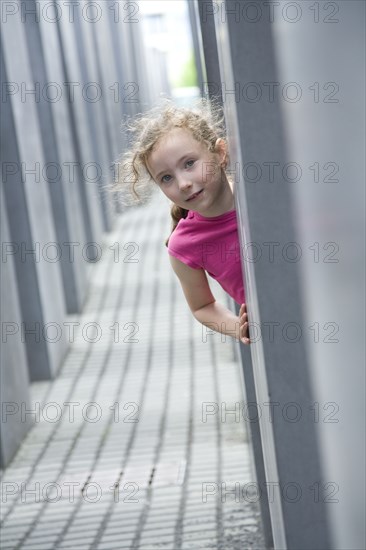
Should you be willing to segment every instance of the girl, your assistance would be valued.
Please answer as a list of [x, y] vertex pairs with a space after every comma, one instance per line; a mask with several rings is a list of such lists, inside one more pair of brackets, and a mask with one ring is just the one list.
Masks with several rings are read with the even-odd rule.
[[[223, 128], [223, 117], [220, 107], [202, 99], [199, 107], [189, 109], [176, 106], [166, 99], [163, 105], [140, 115], [127, 124], [130, 141], [129, 150], [124, 154], [118, 167], [119, 180], [117, 184], [118, 190], [125, 194], [129, 192], [140, 202], [151, 194], [151, 179], [171, 201], [172, 232], [166, 242], [172, 267], [179, 280], [187, 302], [194, 317], [202, 324], [216, 331], [239, 339], [246, 344], [250, 343], [240, 255], [233, 187], [226, 174], [228, 154]], [[239, 318], [216, 301], [209, 287], [206, 272], [220, 283], [223, 289], [240, 305]]]

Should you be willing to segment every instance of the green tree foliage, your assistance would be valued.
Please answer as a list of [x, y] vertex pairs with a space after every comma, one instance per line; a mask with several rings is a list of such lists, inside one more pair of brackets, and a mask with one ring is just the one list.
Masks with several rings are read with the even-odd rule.
[[197, 74], [194, 57], [193, 50], [187, 62], [183, 65], [180, 77], [176, 79], [174, 83], [176, 87], [191, 87], [198, 86], [197, 78]]

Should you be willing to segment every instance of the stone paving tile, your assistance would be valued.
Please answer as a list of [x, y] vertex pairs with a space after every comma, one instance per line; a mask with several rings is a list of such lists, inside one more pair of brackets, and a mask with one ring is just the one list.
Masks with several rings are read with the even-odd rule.
[[[202, 541], [192, 542], [186, 541], [182, 544], [181, 549], [184, 550], [196, 550], [200, 549], [204, 550], [217, 550], [217, 539], [212, 539], [212, 541], [207, 540], [203, 542]], [[229, 550], [228, 547], [227, 550]]]
[[[228, 491], [237, 482], [244, 484], [253, 481], [245, 422], [242, 416], [230, 413], [243, 401], [236, 343], [228, 337], [224, 343], [218, 333], [203, 339], [203, 328], [191, 315], [178, 281], [171, 269], [164, 241], [170, 230], [169, 209], [164, 199], [156, 194], [149, 205], [129, 209], [118, 218], [116, 227], [106, 238], [101, 261], [90, 266], [90, 292], [81, 315], [67, 319], [79, 323], [74, 340], [56, 379], [31, 384], [32, 401], [38, 416], [9, 467], [2, 474], [2, 549], [38, 550], [65, 549], [73, 550], [154, 549], [181, 550], [211, 548], [227, 550], [264, 548], [258, 504], [227, 499], [222, 503], [218, 492], [203, 500], [203, 483], [212, 483], [217, 489], [224, 480]], [[81, 329], [88, 323], [98, 323], [102, 336], [98, 342], [91, 343]], [[216, 299], [230, 307], [230, 301], [217, 282], [209, 279]], [[124, 261], [132, 249], [138, 262]], [[204, 415], [208, 404], [217, 406], [216, 412]], [[50, 417], [56, 402], [58, 414], [56, 421]], [[120, 261], [115, 261], [116, 242], [120, 249]], [[221, 405], [226, 415], [222, 423], [219, 412]], [[22, 500], [21, 483], [28, 498]], [[112, 487], [118, 480], [119, 490]]]
[[132, 540], [131, 538], [128, 542], [124, 539], [120, 540], [118, 540], [114, 542], [101, 543], [98, 545], [98, 549], [101, 550], [118, 550], [131, 549]]

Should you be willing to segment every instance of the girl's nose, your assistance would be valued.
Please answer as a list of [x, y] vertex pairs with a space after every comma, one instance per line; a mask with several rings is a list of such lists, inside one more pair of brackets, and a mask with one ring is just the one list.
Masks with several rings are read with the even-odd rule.
[[191, 180], [190, 182], [189, 179], [182, 177], [184, 178], [180, 178], [178, 184], [179, 184], [179, 188], [183, 190], [187, 189], [192, 186]]

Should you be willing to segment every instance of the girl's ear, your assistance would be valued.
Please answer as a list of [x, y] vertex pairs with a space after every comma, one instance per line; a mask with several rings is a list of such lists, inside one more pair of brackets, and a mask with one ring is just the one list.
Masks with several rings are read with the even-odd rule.
[[220, 165], [226, 167], [227, 163], [227, 146], [225, 140], [219, 137], [216, 141], [215, 146], [215, 152], [219, 155]]

